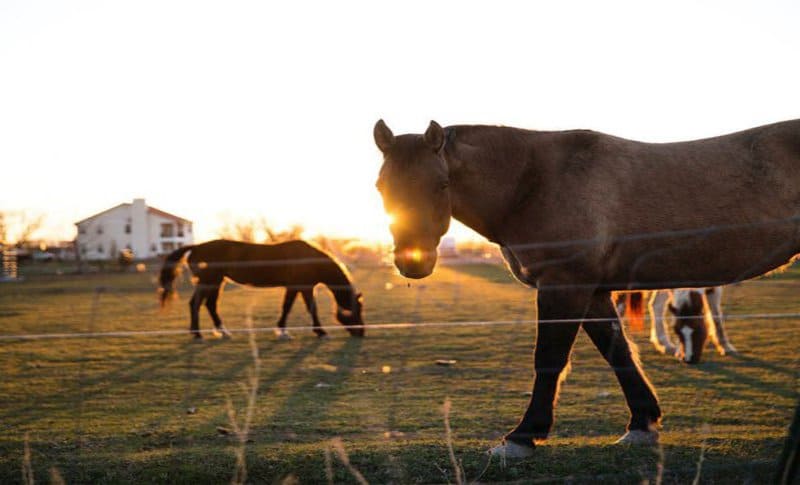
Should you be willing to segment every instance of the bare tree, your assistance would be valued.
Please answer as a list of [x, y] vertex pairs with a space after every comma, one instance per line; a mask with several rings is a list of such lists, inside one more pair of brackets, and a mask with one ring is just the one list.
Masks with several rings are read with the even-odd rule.
[[269, 241], [273, 243], [302, 238], [304, 231], [304, 227], [299, 224], [294, 224], [289, 229], [281, 231], [277, 231], [269, 227], [264, 227]]
[[2, 212], [0, 212], [0, 244], [4, 244], [6, 242], [7, 238], [7, 233], [6, 214]]
[[272, 243], [301, 238], [304, 231], [303, 225], [297, 224], [293, 225], [289, 228], [284, 230], [275, 229], [264, 217], [257, 218], [241, 219], [234, 221], [227, 220], [217, 231], [217, 235], [222, 238], [255, 243], [271, 242]]
[[25, 211], [14, 212], [8, 211], [0, 211], [0, 243], [10, 243], [10, 234], [16, 230], [17, 234], [14, 242], [14, 246], [19, 248], [30, 245], [33, 234], [42, 227], [45, 217], [43, 214], [30, 215]]

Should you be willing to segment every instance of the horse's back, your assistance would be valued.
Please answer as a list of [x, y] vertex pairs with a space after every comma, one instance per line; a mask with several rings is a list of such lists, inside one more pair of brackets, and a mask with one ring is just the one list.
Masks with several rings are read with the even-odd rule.
[[[588, 278], [600, 278], [611, 287], [641, 284], [643, 288], [679, 286], [713, 286], [756, 276], [786, 263], [800, 248], [800, 120], [793, 120], [700, 140], [670, 143], [646, 143], [583, 130], [564, 132], [531, 132], [522, 136], [533, 148], [537, 179], [531, 193], [507, 220], [517, 228], [536, 221], [530, 231], [519, 231], [512, 244], [557, 243], [549, 249], [537, 250], [525, 259], [536, 261], [564, 260]], [[544, 271], [560, 271], [560, 264]]]
[[259, 244], [226, 240], [214, 240], [195, 247], [189, 257], [190, 268], [201, 281], [205, 279], [215, 282], [228, 278], [238, 283], [261, 287], [267, 287], [301, 285], [312, 285], [318, 282], [318, 267], [327, 263], [330, 259], [326, 254], [305, 241], [295, 240], [271, 244]]
[[[800, 121], [790, 121], [756, 128], [718, 137], [682, 143], [654, 144], [639, 144], [628, 147], [630, 154], [628, 180], [616, 185], [616, 205], [615, 236], [624, 241], [615, 248], [621, 264], [615, 278], [647, 281], [679, 279], [679, 286], [699, 286], [714, 285], [753, 277], [785, 263], [800, 250], [798, 219], [800, 208]], [[609, 158], [606, 163], [615, 163]]]

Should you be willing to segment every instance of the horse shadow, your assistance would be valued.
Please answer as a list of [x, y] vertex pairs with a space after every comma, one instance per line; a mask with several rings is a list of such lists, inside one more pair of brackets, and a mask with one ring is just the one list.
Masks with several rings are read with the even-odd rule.
[[[175, 353], [167, 353], [162, 350], [157, 350], [135, 358], [125, 361], [125, 365], [120, 365], [107, 372], [85, 377], [79, 374], [85, 371], [80, 370], [74, 385], [66, 390], [62, 387], [51, 393], [36, 396], [36, 402], [19, 407], [11, 408], [5, 413], [0, 415], [0, 419], [11, 425], [20, 426], [35, 421], [41, 403], [64, 403], [60, 406], [49, 407], [47, 412], [51, 413], [66, 409], [74, 409], [81, 403], [104, 394], [114, 387], [123, 385], [128, 382], [135, 382], [147, 377], [151, 377], [159, 370], [178, 359], [182, 359], [189, 355], [194, 355], [206, 349], [188, 341], [179, 347]], [[85, 354], [76, 359], [80, 362], [90, 358]]]
[[[286, 435], [297, 435], [300, 441], [316, 440], [312, 438], [303, 439], [301, 434], [317, 432], [319, 425], [329, 414], [331, 408], [345, 393], [345, 383], [352, 376], [364, 339], [356, 338], [347, 338], [341, 346], [331, 354], [327, 362], [337, 368], [334, 372], [321, 369], [311, 371], [305, 381], [296, 386], [290, 395], [286, 397], [282, 406], [271, 416], [265, 418], [265, 422], [272, 423], [261, 426], [253, 426], [251, 433], [267, 437], [265, 442], [283, 442]], [[277, 377], [284, 374], [286, 370], [273, 372], [273, 377], [260, 382], [269, 386], [277, 382]], [[309, 417], [301, 423], [294, 421], [298, 415]], [[322, 342], [318, 340], [317, 347]], [[309, 398], [316, 394], [316, 398]], [[259, 393], [263, 394], [260, 387]]]

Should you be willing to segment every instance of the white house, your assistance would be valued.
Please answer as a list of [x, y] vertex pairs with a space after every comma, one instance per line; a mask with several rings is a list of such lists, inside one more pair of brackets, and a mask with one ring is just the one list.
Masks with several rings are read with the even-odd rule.
[[77, 240], [81, 258], [89, 260], [116, 259], [122, 249], [130, 249], [137, 260], [166, 254], [181, 246], [193, 243], [192, 222], [188, 220], [146, 205], [144, 199], [134, 199], [132, 203], [123, 203], [75, 223], [78, 231]]

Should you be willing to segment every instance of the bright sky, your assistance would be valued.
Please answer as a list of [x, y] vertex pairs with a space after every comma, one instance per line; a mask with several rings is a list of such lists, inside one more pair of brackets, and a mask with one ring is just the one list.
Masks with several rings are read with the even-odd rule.
[[715, 135], [800, 116], [800, 3], [795, 1], [719, 2], [676, 1], [496, 2], [439, 1], [349, 2], [54, 1], [3, 0], [0, 9], [0, 211], [47, 214], [41, 237], [74, 238], [73, 222], [137, 196], [151, 205], [193, 220], [200, 240], [213, 237], [223, 218], [263, 216], [279, 227], [301, 222], [309, 232], [387, 240], [389, 235], [374, 183], [381, 160], [372, 140], [372, 124], [382, 116], [396, 133], [424, 131], [430, 118], [444, 125], [466, 123], [504, 124], [534, 129], [589, 128], [646, 141], [670, 141]]

